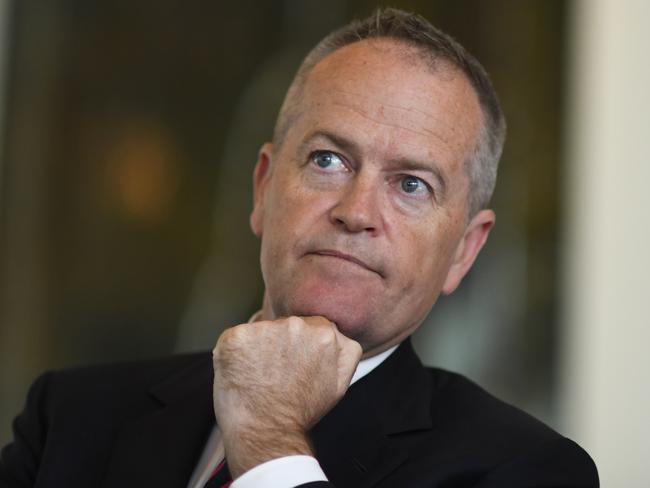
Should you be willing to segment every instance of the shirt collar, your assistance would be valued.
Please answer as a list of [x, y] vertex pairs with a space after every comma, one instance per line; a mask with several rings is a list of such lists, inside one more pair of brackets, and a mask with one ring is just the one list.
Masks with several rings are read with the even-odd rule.
[[398, 345], [395, 345], [387, 350], [380, 353], [374, 356], [364, 359], [360, 361], [355, 372], [353, 376], [350, 384], [353, 384], [357, 381], [363, 377], [368, 374], [378, 366], [386, 359], [397, 349]]

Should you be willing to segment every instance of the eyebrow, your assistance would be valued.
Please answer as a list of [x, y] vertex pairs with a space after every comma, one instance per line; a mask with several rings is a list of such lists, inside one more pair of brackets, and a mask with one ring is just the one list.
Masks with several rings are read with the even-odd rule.
[[354, 156], [357, 157], [360, 151], [358, 145], [352, 141], [347, 139], [343, 136], [338, 135], [329, 131], [317, 130], [308, 135], [301, 144], [298, 152], [303, 153], [308, 145], [315, 139], [325, 139], [332, 143], [339, 148], [350, 153]]
[[[447, 179], [437, 163], [432, 161], [427, 163], [406, 158], [400, 158], [390, 159], [390, 165], [396, 169], [410, 171], [417, 171], [429, 173], [433, 176], [438, 185], [438, 192], [442, 198], [446, 195], [447, 186]], [[324, 139], [332, 143], [343, 151], [351, 153], [356, 159], [361, 151], [359, 147], [355, 142], [348, 139], [344, 136], [329, 131], [321, 130], [317, 130], [308, 135], [300, 145], [298, 150], [301, 154], [305, 152], [307, 146], [315, 139]]]

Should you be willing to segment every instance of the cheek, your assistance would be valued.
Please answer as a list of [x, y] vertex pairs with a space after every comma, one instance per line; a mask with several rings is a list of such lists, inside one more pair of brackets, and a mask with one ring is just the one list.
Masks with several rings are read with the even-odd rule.
[[404, 251], [397, 254], [394, 264], [396, 275], [400, 282], [399, 293], [408, 296], [420, 289], [423, 293], [416, 293], [415, 301], [425, 296], [436, 296], [442, 286], [452, 262], [455, 249], [454, 229], [447, 226], [431, 222], [417, 232], [406, 232], [402, 226], [399, 236], [400, 241], [392, 247], [396, 250], [400, 249]]
[[281, 259], [283, 251], [298, 247], [301, 240], [307, 238], [315, 226], [320, 225], [327, 215], [328, 199], [326, 193], [311, 190], [303, 184], [299, 178], [285, 178], [278, 181], [267, 201], [267, 210], [265, 228], [267, 243], [271, 252], [271, 257]]
[[277, 217], [290, 225], [296, 224], [300, 222], [308, 224], [327, 214], [327, 210], [332, 206], [341, 187], [341, 181], [315, 181], [312, 174], [295, 167], [280, 179], [277, 186], [272, 204], [277, 211]]
[[268, 223], [274, 232], [286, 227], [290, 223], [296, 220], [295, 214], [299, 206], [297, 201], [301, 198], [296, 193], [296, 189], [292, 187], [286, 178], [278, 176], [274, 181], [266, 203], [267, 212], [266, 214]]

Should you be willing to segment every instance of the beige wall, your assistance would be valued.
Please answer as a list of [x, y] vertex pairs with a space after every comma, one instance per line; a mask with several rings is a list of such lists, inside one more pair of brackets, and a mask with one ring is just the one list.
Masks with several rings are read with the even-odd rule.
[[599, 467], [602, 487], [650, 487], [650, 257], [650, 27], [650, 3], [643, 0], [584, 0], [575, 2], [569, 27], [573, 45], [569, 58], [570, 74], [567, 172], [563, 183], [569, 215], [565, 223], [563, 264], [564, 330], [562, 374], [562, 387], [564, 431], [578, 440], [591, 454]]

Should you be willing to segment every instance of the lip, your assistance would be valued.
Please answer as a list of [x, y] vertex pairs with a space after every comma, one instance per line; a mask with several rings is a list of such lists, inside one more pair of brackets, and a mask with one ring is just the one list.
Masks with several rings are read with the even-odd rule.
[[360, 259], [354, 256], [334, 250], [325, 249], [311, 252], [310, 254], [333, 257], [345, 260], [353, 263], [367, 270], [377, 274], [383, 277], [379, 271], [373, 268], [366, 263]]

